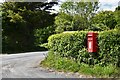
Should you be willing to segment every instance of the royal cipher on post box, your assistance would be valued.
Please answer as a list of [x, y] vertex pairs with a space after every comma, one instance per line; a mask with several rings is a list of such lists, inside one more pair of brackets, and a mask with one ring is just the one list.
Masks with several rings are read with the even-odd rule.
[[98, 47], [97, 38], [98, 33], [92, 32], [88, 32], [87, 37], [87, 46], [88, 52], [93, 53], [98, 51]]

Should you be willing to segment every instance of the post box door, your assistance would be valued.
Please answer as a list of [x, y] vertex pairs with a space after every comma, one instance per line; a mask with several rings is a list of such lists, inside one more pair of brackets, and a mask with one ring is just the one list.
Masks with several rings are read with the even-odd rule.
[[93, 44], [92, 46], [93, 43], [94, 42], [90, 41], [88, 43], [88, 51], [91, 52], [93, 51]]
[[88, 47], [88, 52], [97, 52], [97, 38], [96, 40], [97, 34], [93, 32], [89, 32], [91, 33], [88, 33], [87, 40], [87, 47], [88, 45], [87, 49]]

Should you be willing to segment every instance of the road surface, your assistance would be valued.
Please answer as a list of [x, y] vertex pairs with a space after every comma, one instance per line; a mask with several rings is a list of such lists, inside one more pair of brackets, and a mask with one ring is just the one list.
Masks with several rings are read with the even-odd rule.
[[0, 73], [2, 74], [2, 78], [74, 78], [78, 77], [78, 76], [71, 74], [69, 74], [69, 75], [63, 72], [59, 72], [51, 70], [50, 70], [40, 67], [40, 61], [42, 61], [44, 59], [48, 52], [46, 51], [44, 52], [37, 52], [23, 53], [17, 54], [3, 55], [1, 56], [0, 54], [0, 60], [2, 60], [2, 63], [0, 63], [0, 66], [2, 66], [0, 69], [1, 72]]

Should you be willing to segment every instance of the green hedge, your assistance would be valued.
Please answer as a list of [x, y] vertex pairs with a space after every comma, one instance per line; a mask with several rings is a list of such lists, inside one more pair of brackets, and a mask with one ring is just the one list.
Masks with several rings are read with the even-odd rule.
[[59, 54], [63, 57], [75, 58], [75, 60], [78, 56], [78, 53], [84, 48], [85, 48], [84, 44], [85, 46], [86, 33], [88, 32], [83, 32], [85, 31], [81, 32], [67, 32], [59, 34], [56, 34], [49, 37], [48, 42], [48, 47], [49, 49], [54, 51], [55, 53]]
[[[120, 66], [120, 31], [118, 30], [109, 30], [111, 31], [107, 31], [99, 32], [98, 39], [98, 43], [99, 49], [98, 53], [88, 53], [86, 47], [86, 39], [87, 31], [83, 31], [69, 32], [62, 33], [53, 35], [48, 38], [48, 42], [47, 47], [51, 52], [51, 50], [55, 52], [53, 53], [59, 55], [62, 57], [66, 57], [70, 59], [72, 59], [79, 64], [83, 63], [91, 65], [95, 65], [95, 64], [103, 66], [108, 66], [106, 65], [112, 64], [118, 66]], [[46, 45], [47, 44], [43, 45], [46, 46]]]
[[99, 50], [100, 48], [99, 52], [99, 56], [101, 64], [112, 64], [120, 67], [120, 30], [112, 30], [108, 31], [100, 32], [98, 37], [99, 45]]

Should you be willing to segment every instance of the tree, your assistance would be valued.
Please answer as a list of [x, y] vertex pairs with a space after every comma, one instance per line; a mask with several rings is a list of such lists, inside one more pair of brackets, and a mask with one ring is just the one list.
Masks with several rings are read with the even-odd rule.
[[94, 18], [92, 20], [93, 23], [91, 24], [100, 24], [104, 25], [110, 29], [114, 29], [117, 23], [115, 19], [114, 12], [110, 11], [103, 11], [101, 12], [100, 12], [94, 16]]
[[[45, 7], [48, 6], [48, 5], [49, 4], [46, 4], [42, 2], [6, 2], [2, 4], [2, 12], [3, 10], [2, 17], [3, 17], [2, 20], [3, 28], [2, 26], [3, 30], [3, 53], [14, 53], [18, 52], [33, 51], [37, 48], [36, 47], [34, 43], [35, 41], [34, 31], [35, 29], [44, 28], [46, 27], [54, 24], [54, 17], [56, 16], [55, 14], [51, 15], [49, 11], [45, 11], [51, 7], [47, 8]], [[42, 11], [42, 7], [44, 7], [43, 9]], [[50, 6], [52, 6], [53, 5], [49, 5]], [[51, 4], [53, 4], [52, 2]]]
[[56, 32], [71, 31], [83, 30], [87, 28], [86, 26], [87, 24], [85, 19], [84, 18], [84, 17], [77, 15], [72, 16], [64, 13], [60, 13], [55, 19], [55, 24], [57, 25], [56, 30]]
[[117, 7], [116, 8], [116, 9], [114, 13], [115, 19], [117, 23], [117, 26], [116, 24], [115, 28], [120, 29], [120, 6], [119, 6]]
[[119, 6], [115, 8], [115, 11], [119, 11], [120, 10], [120, 6]]
[[[84, 2], [66, 2], [61, 5], [60, 13], [58, 15], [55, 19], [55, 23], [57, 27], [56, 30], [58, 32], [73, 30], [75, 31], [78, 30], [82, 30], [87, 29], [90, 25], [91, 27], [91, 18], [95, 15], [97, 10], [98, 10], [99, 7], [98, 2], [92, 1], [94, 2], [86, 2], [82, 1]], [[62, 31], [59, 31], [60, 30]]]

